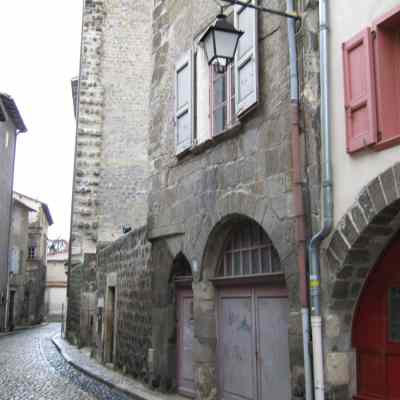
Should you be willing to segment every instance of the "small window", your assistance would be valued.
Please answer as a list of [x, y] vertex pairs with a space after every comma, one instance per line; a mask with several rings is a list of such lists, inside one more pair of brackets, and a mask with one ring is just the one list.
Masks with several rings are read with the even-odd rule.
[[262, 227], [255, 223], [244, 223], [236, 226], [233, 229], [226, 242], [217, 275], [219, 277], [248, 276], [248, 275], [265, 274], [273, 273], [281, 271], [281, 266], [278, 254], [275, 249], [271, 241], [262, 228]]
[[36, 256], [36, 248], [37, 247], [31, 246], [29, 247], [28, 248], [28, 259], [34, 259]]

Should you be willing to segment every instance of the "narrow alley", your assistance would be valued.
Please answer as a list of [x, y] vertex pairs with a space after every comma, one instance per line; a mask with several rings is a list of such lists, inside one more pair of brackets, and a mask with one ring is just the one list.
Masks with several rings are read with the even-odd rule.
[[133, 399], [122, 393], [117, 392], [106, 385], [100, 383], [77, 370], [66, 362], [50, 339], [60, 330], [60, 324], [49, 324], [49, 325], [18, 332], [5, 336], [0, 337], [0, 395], [1, 400], [90, 400], [94, 399], [121, 400]]

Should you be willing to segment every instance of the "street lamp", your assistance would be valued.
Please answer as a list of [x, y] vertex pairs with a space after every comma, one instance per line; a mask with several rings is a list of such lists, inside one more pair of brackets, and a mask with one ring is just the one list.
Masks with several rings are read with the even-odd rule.
[[216, 65], [219, 72], [223, 72], [227, 66], [234, 58], [240, 37], [245, 33], [236, 29], [233, 25], [227, 21], [226, 16], [221, 12], [217, 17], [213, 25], [209, 27], [200, 40], [204, 45], [208, 62], [209, 65], [214, 64]]

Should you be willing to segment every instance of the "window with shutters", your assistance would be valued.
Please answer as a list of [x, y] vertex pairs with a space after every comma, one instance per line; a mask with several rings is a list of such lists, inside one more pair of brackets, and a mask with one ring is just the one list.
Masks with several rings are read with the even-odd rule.
[[[240, 40], [235, 59], [222, 74], [213, 67], [208, 65], [205, 52], [201, 44], [196, 41], [192, 52], [184, 56], [176, 65], [176, 113], [175, 117], [176, 135], [176, 153], [181, 154], [195, 145], [208, 141], [215, 136], [220, 136], [238, 123], [238, 119], [245, 114], [257, 104], [259, 99], [258, 64], [258, 15], [256, 9], [240, 6], [235, 6], [232, 13], [228, 18], [236, 27], [245, 32]], [[250, 0], [254, 5], [258, 0]]]
[[345, 100], [347, 151], [353, 153], [368, 147], [378, 150], [384, 149], [392, 145], [400, 143], [400, 87], [400, 6], [373, 22], [372, 27], [367, 28], [343, 44], [343, 57]]

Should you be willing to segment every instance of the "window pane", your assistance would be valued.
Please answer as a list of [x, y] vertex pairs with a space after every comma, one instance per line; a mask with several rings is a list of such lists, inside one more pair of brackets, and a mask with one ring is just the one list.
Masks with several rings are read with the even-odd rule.
[[279, 257], [276, 251], [272, 246], [271, 249], [271, 253], [272, 267], [271, 271], [274, 272], [278, 272], [282, 270], [280, 262]]
[[389, 295], [389, 312], [390, 336], [390, 340], [396, 342], [400, 342], [400, 288], [391, 288]]
[[244, 251], [242, 252], [243, 264], [243, 273], [244, 275], [248, 275], [251, 274], [250, 265], [251, 261], [250, 260], [250, 251]]
[[225, 120], [226, 122], [226, 106], [224, 106], [214, 111], [214, 115], [213, 128], [214, 126], [213, 133], [216, 134], [221, 132], [225, 129], [226, 125]]
[[234, 260], [234, 275], [239, 275], [241, 274], [240, 267], [240, 254], [241, 253], [237, 252], [233, 254]]
[[252, 273], [255, 274], [260, 273], [260, 258], [259, 249], [255, 249], [253, 250], [252, 251]]
[[225, 257], [226, 270], [225, 274], [227, 276], [231, 276], [232, 274], [232, 254], [228, 253]]
[[261, 249], [261, 262], [262, 272], [264, 272], [262, 273], [271, 272], [271, 266], [270, 253], [270, 249], [269, 247], [265, 247]]
[[218, 75], [218, 76], [214, 82], [214, 88], [213, 86], [214, 94], [214, 108], [216, 108], [226, 101], [226, 79], [225, 74], [217, 74], [215, 71], [214, 73]]

